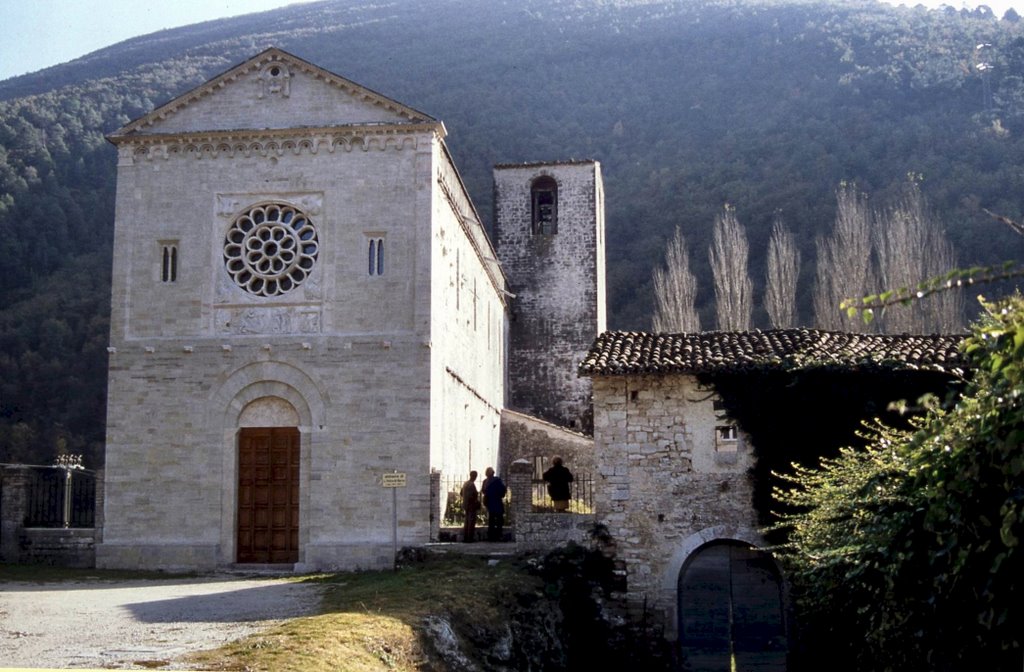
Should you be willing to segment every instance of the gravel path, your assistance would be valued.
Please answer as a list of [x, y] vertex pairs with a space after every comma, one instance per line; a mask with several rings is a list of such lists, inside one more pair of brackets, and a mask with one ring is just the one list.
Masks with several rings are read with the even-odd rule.
[[296, 583], [277, 578], [207, 577], [151, 580], [67, 582], [39, 584], [17, 582], [0, 583], [0, 667], [83, 667], [123, 669], [152, 669], [157, 661], [167, 661], [158, 669], [186, 669], [180, 660], [186, 653], [215, 647], [265, 628], [282, 619], [316, 613], [320, 603], [322, 587], [316, 584]]

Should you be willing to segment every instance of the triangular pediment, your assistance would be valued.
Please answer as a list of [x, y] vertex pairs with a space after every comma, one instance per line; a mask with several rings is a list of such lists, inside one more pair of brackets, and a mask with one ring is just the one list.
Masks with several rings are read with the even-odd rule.
[[109, 137], [114, 140], [143, 135], [185, 134], [224, 131], [276, 130], [294, 128], [326, 128], [355, 125], [436, 123], [436, 119], [279, 49], [270, 48], [124, 126]]

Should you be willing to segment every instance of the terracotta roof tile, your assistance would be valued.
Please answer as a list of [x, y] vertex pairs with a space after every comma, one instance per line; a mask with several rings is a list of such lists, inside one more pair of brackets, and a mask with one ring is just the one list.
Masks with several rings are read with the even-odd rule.
[[605, 332], [599, 336], [578, 368], [582, 376], [705, 372], [777, 369], [782, 370], [838, 366], [855, 368], [920, 369], [954, 373], [967, 365], [958, 348], [965, 335], [896, 335], [862, 334], [805, 329], [787, 329], [762, 331], [655, 334], [640, 332]]

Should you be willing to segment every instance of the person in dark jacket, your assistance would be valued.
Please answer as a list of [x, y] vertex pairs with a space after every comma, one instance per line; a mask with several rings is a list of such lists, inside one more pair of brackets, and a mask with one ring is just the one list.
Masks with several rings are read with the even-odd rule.
[[475, 541], [475, 530], [477, 517], [480, 506], [480, 502], [478, 490], [475, 484], [478, 474], [475, 470], [470, 472], [470, 478], [464, 484], [461, 491], [462, 500], [465, 518], [463, 533], [463, 541], [467, 543]]
[[568, 510], [570, 495], [570, 485], [573, 481], [573, 476], [569, 469], [563, 466], [562, 457], [556, 456], [552, 460], [552, 467], [543, 473], [543, 479], [548, 485], [548, 492], [553, 502], [554, 510], [558, 512], [563, 512]]
[[481, 487], [484, 505], [488, 512], [488, 541], [501, 541], [503, 529], [505, 507], [503, 502], [507, 489], [501, 478], [496, 476], [493, 468], [489, 467], [485, 470], [485, 478]]

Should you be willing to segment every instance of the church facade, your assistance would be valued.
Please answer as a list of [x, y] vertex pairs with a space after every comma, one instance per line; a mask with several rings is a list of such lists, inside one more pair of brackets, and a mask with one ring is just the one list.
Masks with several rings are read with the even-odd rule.
[[[508, 400], [510, 287], [502, 262], [515, 244], [497, 255], [446, 148], [442, 122], [278, 49], [269, 49], [115, 132], [109, 138], [118, 150], [103, 539], [97, 548], [97, 566], [206, 569], [248, 563], [293, 565], [297, 570], [383, 567], [393, 562], [393, 547], [426, 543], [435, 536], [441, 505], [436, 490], [440, 474], [456, 478], [497, 463], [501, 414]], [[603, 258], [603, 211], [599, 165], [595, 162], [524, 165], [513, 171], [517, 185], [496, 207], [521, 212], [528, 245], [589, 228]], [[567, 361], [560, 398], [582, 398], [575, 375], [576, 359]], [[583, 353], [599, 331], [596, 319], [562, 350]], [[577, 305], [603, 318], [603, 279], [599, 295]], [[576, 198], [588, 214], [575, 225]]]

